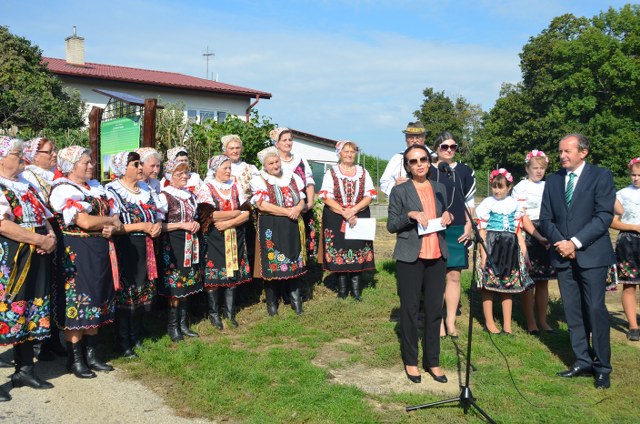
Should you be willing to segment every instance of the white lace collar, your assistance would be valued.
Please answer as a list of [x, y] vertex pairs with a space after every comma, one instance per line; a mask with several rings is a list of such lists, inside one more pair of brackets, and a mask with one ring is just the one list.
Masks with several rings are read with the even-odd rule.
[[54, 172], [46, 169], [44, 169], [35, 165], [26, 165], [25, 170], [32, 172], [46, 181], [50, 183], [53, 181], [54, 176]]
[[287, 187], [290, 183], [292, 178], [292, 174], [287, 172], [282, 172], [283, 176], [279, 177], [268, 174], [266, 171], [262, 170], [260, 174], [268, 184], [272, 185], [276, 185], [280, 187]]
[[503, 199], [498, 200], [493, 197], [487, 198], [488, 205], [487, 206], [490, 211], [501, 214], [509, 214], [516, 211], [518, 204], [516, 199], [511, 196], [507, 196]]
[[140, 181], [137, 184], [140, 190], [138, 193], [134, 193], [125, 187], [120, 179], [116, 179], [106, 185], [106, 188], [110, 188], [114, 190], [119, 196], [127, 202], [137, 204], [141, 202], [145, 203], [149, 200], [150, 194], [149, 187], [147, 183]]
[[53, 181], [53, 186], [55, 186], [63, 183], [67, 183], [72, 185], [76, 187], [81, 190], [83, 194], [88, 195], [92, 197], [101, 197], [106, 195], [106, 192], [103, 186], [96, 180], [88, 180], [86, 185], [80, 185], [73, 181], [65, 177], [61, 177]]
[[346, 179], [355, 180], [359, 179], [362, 175], [363, 171], [364, 172], [362, 167], [358, 165], [354, 165], [355, 169], [355, 174], [353, 175], [347, 175], [343, 173], [341, 168], [338, 163], [338, 165], [333, 165], [332, 167], [334, 171], [337, 175]]
[[214, 187], [219, 190], [227, 191], [231, 189], [234, 183], [234, 182], [233, 178], [225, 182], [221, 182], [214, 178], [207, 178], [204, 182], [210, 184]]
[[1, 176], [0, 177], [0, 183], [13, 191], [23, 194], [27, 192], [30, 186], [30, 184], [22, 175], [18, 175], [16, 179], [11, 179]]
[[169, 185], [162, 188], [162, 191], [167, 193], [177, 198], [184, 200], [191, 199], [189, 198], [193, 197], [193, 193], [187, 189], [179, 189], [173, 186]]

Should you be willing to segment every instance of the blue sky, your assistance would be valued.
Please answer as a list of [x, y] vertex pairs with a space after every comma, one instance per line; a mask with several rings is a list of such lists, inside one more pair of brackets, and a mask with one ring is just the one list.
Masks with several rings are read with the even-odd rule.
[[45, 56], [64, 58], [64, 38], [77, 26], [79, 35], [85, 38], [85, 61], [177, 72], [205, 78], [206, 63], [202, 55], [207, 47], [216, 54], [209, 64], [210, 74], [217, 74], [220, 81], [270, 92], [273, 98], [259, 102], [258, 111], [278, 124], [329, 138], [354, 140], [369, 154], [389, 157], [404, 146], [402, 131], [422, 102], [424, 88], [431, 87], [454, 98], [460, 95], [487, 110], [493, 106], [503, 82], [520, 81], [519, 53], [526, 42], [546, 28], [554, 17], [567, 13], [589, 18], [610, 7], [618, 8], [629, 2], [585, 0], [414, 0], [381, 0], [257, 1], [237, 0], [224, 2], [187, 0], [183, 1], [147, 0], [130, 1], [110, 0], [98, 7], [87, 1], [0, 1], [0, 24], [9, 26], [12, 33], [28, 38], [42, 49]]

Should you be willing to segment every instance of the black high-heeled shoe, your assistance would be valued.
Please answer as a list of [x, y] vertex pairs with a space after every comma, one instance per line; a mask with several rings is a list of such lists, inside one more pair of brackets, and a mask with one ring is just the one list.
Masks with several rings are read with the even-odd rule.
[[418, 376], [412, 375], [410, 375], [407, 370], [406, 366], [405, 365], [404, 370], [406, 375], [409, 380], [414, 383], [421, 383], [421, 375], [416, 375]]
[[446, 383], [449, 381], [448, 380], [445, 374], [441, 375], [442, 376], [437, 376], [432, 372], [430, 368], [426, 368], [427, 373], [437, 382], [442, 383]]

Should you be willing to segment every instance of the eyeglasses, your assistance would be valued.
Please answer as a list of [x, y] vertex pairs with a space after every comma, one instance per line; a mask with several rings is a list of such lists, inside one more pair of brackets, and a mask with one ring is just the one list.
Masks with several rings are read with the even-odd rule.
[[453, 152], [454, 152], [457, 150], [458, 146], [457, 144], [442, 144], [439, 146], [440, 150], [445, 151], [449, 150]]
[[48, 154], [46, 155], [51, 155], [57, 151], [53, 150], [38, 150], [35, 152], [39, 153]]
[[429, 163], [429, 158], [426, 156], [422, 156], [424, 157], [408, 159], [407, 161], [410, 166], [414, 166], [418, 164], [418, 163], [422, 164], [426, 164]]
[[10, 152], [9, 155], [12, 155], [18, 157], [19, 159], [23, 159], [24, 158], [24, 154], [22, 153]]

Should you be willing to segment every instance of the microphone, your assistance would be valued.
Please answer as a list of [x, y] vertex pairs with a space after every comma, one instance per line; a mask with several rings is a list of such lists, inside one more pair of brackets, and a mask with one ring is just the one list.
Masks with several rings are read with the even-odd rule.
[[440, 162], [442, 163], [438, 164], [438, 170], [443, 173], [444, 173], [448, 176], [451, 176], [452, 170], [449, 164], [445, 162]]

